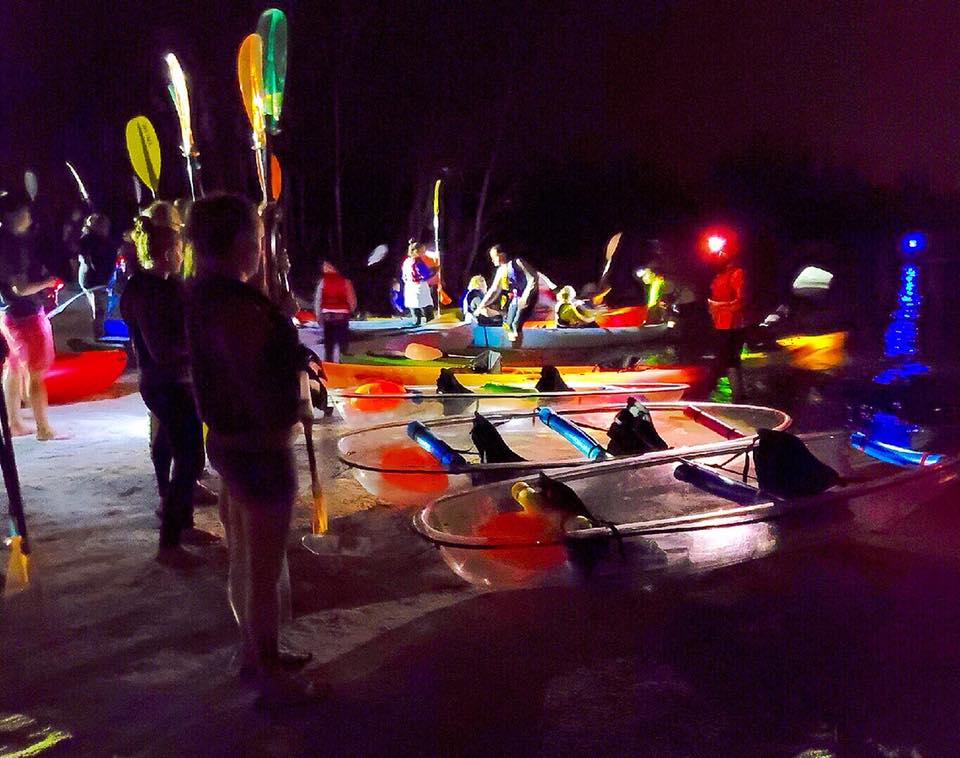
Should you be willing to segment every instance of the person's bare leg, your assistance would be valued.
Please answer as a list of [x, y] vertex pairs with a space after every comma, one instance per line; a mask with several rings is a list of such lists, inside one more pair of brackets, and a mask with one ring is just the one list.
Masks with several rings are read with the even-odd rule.
[[30, 372], [29, 379], [29, 397], [36, 424], [36, 433], [37, 439], [42, 441], [54, 439], [56, 433], [49, 424], [48, 413], [48, 397], [42, 371]]
[[256, 653], [253, 642], [248, 633], [248, 624], [246, 620], [246, 598], [247, 574], [249, 570], [242, 552], [241, 515], [230, 497], [226, 484], [221, 482], [219, 505], [220, 518], [224, 527], [227, 543], [229, 564], [227, 589], [229, 603], [241, 635], [241, 666], [254, 666], [256, 662]]
[[279, 654], [279, 630], [281, 610], [280, 581], [283, 570], [291, 514], [289, 510], [279, 510], [259, 505], [249, 505], [244, 508], [242, 537], [249, 562], [249, 570], [247, 590], [247, 623], [262, 667], [268, 669], [272, 667]]
[[22, 436], [32, 433], [32, 429], [23, 422], [21, 414], [22, 392], [22, 372], [18, 367], [14, 367], [8, 358], [3, 369], [3, 388], [7, 409], [8, 419], [11, 430], [12, 436]]

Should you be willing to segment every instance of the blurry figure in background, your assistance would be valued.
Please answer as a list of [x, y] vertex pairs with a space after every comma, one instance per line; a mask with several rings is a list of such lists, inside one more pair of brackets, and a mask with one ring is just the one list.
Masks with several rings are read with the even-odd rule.
[[405, 313], [403, 290], [400, 281], [395, 278], [391, 280], [390, 294], [389, 297], [392, 310], [395, 314], [402, 315]]
[[110, 221], [104, 214], [93, 213], [85, 219], [79, 243], [79, 283], [85, 294], [90, 305], [93, 319], [93, 334], [96, 341], [104, 337], [104, 322], [108, 296], [107, 289], [114, 272], [116, 260], [115, 248], [109, 239]]
[[[194, 275], [195, 269], [192, 246], [187, 240], [183, 240], [183, 262], [181, 270], [181, 275], [183, 279], [188, 279]], [[182, 197], [176, 199], [173, 203], [172, 212], [176, 214], [177, 222], [182, 225], [187, 219], [193, 201], [189, 198]]]
[[79, 255], [79, 245], [86, 215], [85, 209], [81, 206], [74, 206], [64, 222], [62, 230], [62, 236], [63, 254], [68, 262], [72, 273], [71, 281], [77, 281], [77, 267]]
[[349, 319], [356, 309], [358, 303], [352, 282], [337, 271], [333, 264], [325, 261], [322, 265], [322, 273], [316, 288], [314, 306], [316, 318], [323, 327], [324, 351], [323, 360], [330, 362], [339, 362], [342, 354], [349, 352]]
[[424, 244], [412, 239], [408, 242], [407, 256], [401, 267], [401, 274], [404, 287], [404, 306], [408, 308], [415, 319], [415, 326], [420, 326], [423, 321], [430, 322], [434, 317], [434, 305], [430, 285], [430, 279], [434, 275], [424, 260], [426, 248]]
[[743, 398], [743, 382], [741, 359], [745, 330], [744, 307], [745, 271], [733, 263], [735, 252], [731, 242], [718, 236], [711, 236], [707, 241], [711, 265], [717, 271], [710, 285], [710, 292], [707, 303], [716, 336], [715, 346], [717, 375], [722, 376], [725, 372], [729, 379], [733, 402], [741, 402]]
[[[152, 452], [162, 498], [160, 539], [157, 557], [158, 562], [182, 568], [198, 564], [199, 558], [181, 548], [181, 540], [205, 545], [215, 540], [211, 535], [193, 528], [193, 488], [205, 462], [202, 426], [194, 402], [185, 324], [185, 296], [179, 274], [182, 263], [182, 249], [179, 226], [171, 224], [175, 212], [169, 204], [157, 201], [136, 221], [132, 237], [137, 249], [138, 269], [127, 284], [120, 305], [138, 361], [140, 391], [144, 402], [158, 421]], [[167, 471], [162, 471], [156, 454], [162, 446], [167, 450], [173, 466], [172, 474], [167, 485]]]
[[470, 279], [465, 293], [462, 300], [462, 306], [463, 320], [468, 323], [478, 322], [477, 313], [482, 299], [487, 290], [487, 283], [483, 276], [479, 275], [475, 275]]
[[497, 310], [503, 317], [503, 325], [511, 342], [518, 340], [522, 333], [523, 324], [529, 320], [539, 301], [539, 276], [536, 270], [520, 258], [509, 258], [500, 245], [493, 245], [489, 251], [490, 258], [495, 267], [493, 279], [491, 284], [479, 305], [478, 312], [486, 316], [492, 316], [491, 310]]
[[24, 383], [28, 383], [30, 404], [33, 410], [37, 440], [50, 440], [56, 436], [48, 421], [48, 398], [43, 376], [54, 360], [53, 336], [49, 319], [43, 309], [40, 297], [43, 290], [56, 287], [63, 283], [53, 276], [36, 280], [30, 276], [31, 264], [28, 235], [32, 223], [29, 196], [13, 193], [0, 193], [0, 309], [0, 331], [7, 342], [9, 353], [3, 369], [3, 388], [11, 430], [14, 435], [26, 435], [33, 431], [22, 421], [21, 412]]
[[645, 324], [658, 324], [675, 320], [674, 302], [678, 293], [675, 284], [655, 268], [653, 263], [640, 269], [636, 272], [637, 280], [646, 287], [647, 295], [646, 303], [647, 309]]
[[575, 288], [567, 284], [558, 291], [555, 312], [555, 321], [558, 328], [591, 327], [596, 326], [596, 315], [583, 300], [578, 299]]

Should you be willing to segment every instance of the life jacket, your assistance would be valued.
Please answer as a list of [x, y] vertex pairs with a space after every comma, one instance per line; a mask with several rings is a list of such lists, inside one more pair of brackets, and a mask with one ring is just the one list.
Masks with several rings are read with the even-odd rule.
[[328, 271], [323, 273], [322, 284], [321, 307], [322, 313], [339, 314], [351, 314], [351, 309], [348, 294], [348, 280], [337, 272]]
[[743, 302], [744, 270], [738, 267], [727, 267], [716, 275], [710, 284], [710, 312], [715, 329], [722, 330], [740, 329], [744, 327]]

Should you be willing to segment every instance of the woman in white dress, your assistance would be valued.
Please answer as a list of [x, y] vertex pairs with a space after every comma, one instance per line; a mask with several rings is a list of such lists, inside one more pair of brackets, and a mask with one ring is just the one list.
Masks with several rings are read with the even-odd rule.
[[422, 322], [428, 322], [434, 318], [434, 305], [430, 285], [430, 279], [433, 273], [423, 260], [425, 252], [425, 246], [415, 240], [410, 240], [408, 245], [407, 256], [402, 265], [401, 269], [404, 304], [411, 312], [415, 320], [415, 326], [420, 326]]

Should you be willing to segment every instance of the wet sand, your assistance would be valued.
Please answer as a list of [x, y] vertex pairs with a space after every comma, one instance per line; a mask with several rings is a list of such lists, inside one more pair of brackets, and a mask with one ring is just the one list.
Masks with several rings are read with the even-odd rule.
[[[45, 755], [276, 755], [477, 754], [794, 755], [814, 747], [845, 755], [952, 755], [960, 741], [960, 592], [958, 489], [946, 490], [937, 502], [878, 533], [807, 540], [762, 559], [701, 575], [647, 583], [639, 577], [593, 582], [586, 586], [485, 593], [464, 584], [448, 570], [434, 549], [411, 533], [408, 513], [377, 505], [336, 463], [331, 451], [338, 425], [324, 420], [318, 428], [334, 532], [372, 537], [369, 557], [312, 556], [298, 544], [310, 518], [306, 470], [290, 548], [294, 617], [286, 639], [316, 655], [307, 673], [333, 688], [326, 702], [273, 715], [253, 710], [254, 694], [226, 672], [235, 647], [235, 631], [225, 599], [226, 554], [222, 545], [202, 549], [208, 566], [184, 575], [154, 563], [157, 530], [153, 476], [146, 449], [146, 412], [130, 384], [117, 397], [53, 409], [54, 423], [72, 438], [48, 444], [20, 438], [16, 444], [35, 553], [32, 589], [6, 600], [0, 612], [0, 714], [23, 714], [37, 721], [0, 733], [0, 746], [23, 748], [46, 726], [72, 734]], [[197, 525], [219, 533], [215, 508], [200, 508]]]

